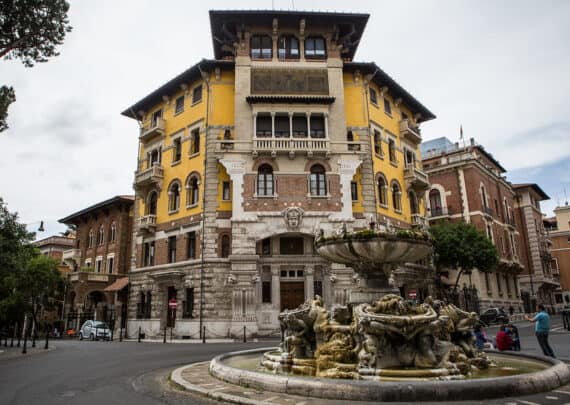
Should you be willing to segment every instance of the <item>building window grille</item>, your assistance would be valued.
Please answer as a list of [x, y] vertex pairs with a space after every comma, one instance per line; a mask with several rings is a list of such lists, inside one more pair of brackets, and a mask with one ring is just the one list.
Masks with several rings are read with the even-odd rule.
[[231, 191], [230, 182], [228, 181], [224, 181], [222, 184], [222, 200], [225, 201], [230, 201], [231, 199]]
[[194, 288], [186, 288], [185, 295], [186, 293], [185, 300], [183, 303], [183, 312], [182, 317], [187, 319], [189, 318], [193, 318], [194, 300]]
[[392, 190], [391, 188], [392, 194], [392, 204], [395, 211], [401, 211], [401, 189], [398, 183], [394, 181], [392, 184]]
[[325, 138], [326, 134], [325, 133], [325, 119], [323, 115], [319, 114], [314, 114], [310, 116], [310, 134], [311, 138]]
[[390, 101], [386, 98], [384, 96], [384, 110], [386, 114], [390, 115], [392, 114], [391, 105]]
[[279, 59], [298, 59], [300, 55], [299, 52], [299, 42], [297, 38], [293, 36], [288, 36], [284, 35], [279, 38], [278, 45], [278, 55]]
[[175, 101], [175, 110], [174, 114], [178, 114], [184, 111], [184, 96], [179, 96]]
[[273, 188], [273, 170], [271, 166], [265, 164], [260, 166], [258, 170], [257, 183], [257, 196], [273, 196], [274, 191]]
[[223, 235], [221, 239], [221, 257], [223, 258], [227, 258], [229, 257], [231, 248], [230, 243], [230, 236], [228, 235]]
[[318, 164], [311, 166], [310, 175], [310, 194], [314, 196], [327, 196], [326, 177], [326, 173], [324, 167]]
[[272, 38], [268, 35], [253, 35], [251, 38], [251, 59], [272, 59], [272, 50], [273, 44]]
[[379, 204], [383, 206], [387, 207], [388, 203], [388, 198], [387, 194], [388, 190], [388, 186], [385, 178], [382, 175], [378, 177], [378, 186]]
[[326, 59], [326, 46], [324, 38], [320, 37], [310, 37], [305, 40], [305, 58], [310, 59]]
[[190, 151], [191, 155], [199, 154], [200, 150], [200, 129], [196, 129], [191, 132], [191, 149]]
[[196, 233], [193, 231], [187, 234], [187, 259], [195, 259], [196, 257]]
[[170, 236], [168, 239], [168, 263], [175, 263], [176, 261], [176, 250], [177, 240], [176, 236]]
[[203, 93], [202, 89], [202, 85], [198, 85], [193, 89], [192, 96], [192, 104], [195, 104], [201, 101], [202, 99], [202, 93]]
[[372, 88], [369, 89], [370, 93], [370, 101], [372, 104], [377, 106], [378, 104], [378, 99], [376, 90]]

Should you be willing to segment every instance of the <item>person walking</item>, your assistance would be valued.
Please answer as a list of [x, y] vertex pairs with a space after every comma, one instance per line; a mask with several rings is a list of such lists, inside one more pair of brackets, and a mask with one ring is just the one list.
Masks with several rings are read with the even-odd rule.
[[535, 331], [538, 342], [545, 356], [547, 356], [555, 358], [554, 352], [549, 344], [548, 339], [550, 328], [550, 317], [546, 311], [544, 304], [539, 304], [538, 306], [539, 312], [532, 318], [525, 314], [525, 318], [529, 321], [535, 324]]
[[513, 342], [509, 334], [508, 333], [508, 326], [504, 325], [500, 327], [496, 336], [496, 344], [498, 351], [512, 350], [513, 348]]

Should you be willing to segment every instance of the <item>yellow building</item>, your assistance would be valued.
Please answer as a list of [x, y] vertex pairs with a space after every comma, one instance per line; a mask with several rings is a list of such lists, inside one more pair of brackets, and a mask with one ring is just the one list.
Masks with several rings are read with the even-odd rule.
[[369, 15], [294, 11], [210, 11], [215, 60], [203, 60], [125, 110], [123, 114], [140, 122], [138, 166], [135, 176], [135, 239], [129, 303], [130, 331], [142, 330], [148, 336], [160, 334], [164, 327], [172, 327], [174, 335], [197, 338], [205, 327], [207, 337], [241, 334], [272, 334], [278, 329], [277, 313], [286, 308], [293, 308], [315, 294], [323, 295], [326, 306], [346, 303], [358, 282], [351, 268], [326, 262], [313, 251], [313, 235], [320, 230], [364, 229], [372, 223], [403, 228], [423, 224], [424, 210], [423, 194], [429, 185], [420, 165], [419, 146], [421, 139], [418, 124], [435, 116], [374, 63], [359, 63], [352, 61]]

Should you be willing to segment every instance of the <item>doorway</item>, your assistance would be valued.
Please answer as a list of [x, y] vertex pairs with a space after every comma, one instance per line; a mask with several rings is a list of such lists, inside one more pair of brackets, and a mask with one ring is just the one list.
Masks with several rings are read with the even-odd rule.
[[294, 309], [303, 303], [305, 299], [304, 294], [304, 281], [281, 281], [280, 285], [281, 301], [281, 311], [288, 309]]

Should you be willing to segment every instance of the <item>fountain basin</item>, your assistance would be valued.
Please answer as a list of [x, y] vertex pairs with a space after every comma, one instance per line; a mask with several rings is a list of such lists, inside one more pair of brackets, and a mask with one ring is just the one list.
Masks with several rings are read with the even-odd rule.
[[[559, 360], [526, 354], [489, 351], [488, 356], [499, 364], [503, 363], [509, 365], [494, 370], [488, 375], [483, 374], [470, 379], [458, 380], [433, 380], [425, 381], [405, 379], [397, 381], [397, 378], [391, 377], [385, 380], [348, 380], [272, 374], [255, 370], [266, 352], [276, 348], [265, 348], [246, 351], [228, 353], [215, 357], [210, 364], [210, 373], [215, 377], [228, 383], [256, 389], [318, 398], [360, 401], [398, 401], [402, 402], [421, 401], [451, 401], [471, 399], [475, 400], [526, 395], [553, 390], [570, 382], [570, 372], [568, 366]], [[502, 376], [513, 372], [512, 368], [518, 368], [519, 374]]]

